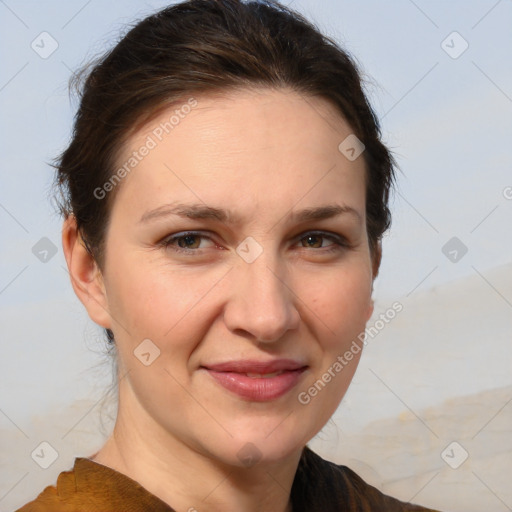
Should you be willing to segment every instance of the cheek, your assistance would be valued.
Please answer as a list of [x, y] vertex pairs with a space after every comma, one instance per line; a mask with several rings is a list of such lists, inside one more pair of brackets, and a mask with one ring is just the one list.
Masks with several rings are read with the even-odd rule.
[[172, 328], [174, 319], [187, 302], [186, 297], [182, 296], [182, 300], [176, 300], [179, 290], [169, 282], [167, 286], [161, 275], [159, 280], [152, 279], [150, 273], [142, 272], [140, 268], [132, 271], [129, 278], [123, 278], [119, 276], [111, 281], [111, 294], [109, 294], [109, 304], [111, 313], [130, 333], [130, 337], [160, 337], [166, 329]]
[[220, 279], [225, 271], [220, 270], [200, 273], [168, 266], [141, 262], [132, 265], [119, 260], [116, 269], [111, 272], [109, 283], [109, 307], [113, 320], [127, 329], [119, 328], [121, 335], [128, 337], [128, 343], [137, 345], [144, 338], [152, 339], [163, 349], [172, 338], [173, 348], [179, 347], [180, 343], [190, 345], [200, 334], [209, 313], [204, 309], [210, 299], [209, 293]]
[[372, 303], [371, 298], [371, 277], [367, 269], [363, 265], [350, 268], [330, 275], [329, 279], [325, 279], [309, 292], [311, 309], [332, 335], [324, 338], [327, 344], [339, 347], [340, 340], [346, 341], [356, 337], [364, 329]]

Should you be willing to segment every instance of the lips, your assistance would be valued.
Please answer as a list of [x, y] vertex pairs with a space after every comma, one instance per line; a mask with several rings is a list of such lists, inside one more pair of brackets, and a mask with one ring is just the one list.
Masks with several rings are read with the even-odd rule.
[[278, 359], [280, 360], [263, 361], [239, 360], [208, 365], [203, 367], [212, 378], [224, 388], [246, 400], [260, 402], [274, 400], [286, 394], [296, 386], [307, 366], [297, 361], [288, 359]]

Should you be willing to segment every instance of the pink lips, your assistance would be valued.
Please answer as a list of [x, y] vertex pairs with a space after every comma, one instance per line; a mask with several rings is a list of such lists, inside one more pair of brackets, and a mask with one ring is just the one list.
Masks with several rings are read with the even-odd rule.
[[259, 361], [241, 360], [209, 365], [204, 368], [216, 381], [226, 389], [249, 401], [263, 402], [276, 399], [290, 391], [297, 383], [307, 366], [294, 360], [286, 359], [280, 359], [267, 362]]

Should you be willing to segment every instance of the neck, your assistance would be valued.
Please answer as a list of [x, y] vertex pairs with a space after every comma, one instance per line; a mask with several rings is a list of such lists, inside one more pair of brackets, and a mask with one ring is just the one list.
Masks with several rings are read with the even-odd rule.
[[209, 457], [172, 436], [162, 428], [153, 424], [148, 428], [147, 421], [136, 421], [140, 414], [131, 415], [128, 419], [122, 413], [120, 408], [113, 433], [99, 452], [94, 455], [91, 459], [130, 477], [178, 512], [185, 511], [193, 512], [207, 509], [212, 512], [237, 512], [241, 510], [249, 512], [291, 512], [290, 492], [302, 451], [302, 446], [283, 460], [267, 462], [261, 461], [254, 466], [248, 468], [228, 465]]

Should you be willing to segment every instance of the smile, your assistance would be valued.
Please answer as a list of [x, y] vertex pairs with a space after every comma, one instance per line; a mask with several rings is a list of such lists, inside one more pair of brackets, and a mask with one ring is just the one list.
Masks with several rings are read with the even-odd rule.
[[262, 402], [274, 400], [291, 391], [298, 383], [307, 367], [299, 362], [288, 360], [276, 360], [269, 362], [247, 361], [236, 361], [203, 367], [214, 380], [218, 384], [230, 392], [248, 401]]

